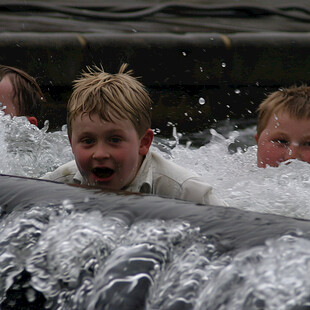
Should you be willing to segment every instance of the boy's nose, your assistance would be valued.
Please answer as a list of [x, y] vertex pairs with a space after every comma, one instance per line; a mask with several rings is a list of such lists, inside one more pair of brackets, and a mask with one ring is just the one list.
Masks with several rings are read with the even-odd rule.
[[94, 159], [98, 160], [105, 159], [110, 157], [110, 154], [107, 148], [99, 147], [97, 147], [94, 151], [92, 157]]

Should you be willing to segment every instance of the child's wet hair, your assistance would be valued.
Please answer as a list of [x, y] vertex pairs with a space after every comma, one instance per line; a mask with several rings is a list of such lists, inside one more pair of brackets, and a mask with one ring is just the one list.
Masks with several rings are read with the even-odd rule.
[[260, 104], [258, 108], [257, 132], [258, 138], [266, 127], [271, 116], [276, 115], [280, 112], [284, 112], [289, 114], [291, 118], [300, 119], [310, 118], [310, 87], [304, 84], [300, 86], [295, 85], [288, 88], [282, 88], [272, 93]]
[[69, 100], [67, 108], [67, 123], [69, 137], [72, 133], [72, 121], [77, 117], [87, 113], [91, 117], [92, 114], [97, 114], [102, 119], [110, 122], [114, 119], [125, 119], [131, 122], [140, 137], [144, 134], [147, 129], [151, 127], [151, 108], [152, 102], [146, 89], [136, 78], [132, 76], [132, 70], [126, 71], [128, 64], [122, 64], [118, 73], [112, 74], [105, 72], [103, 68], [97, 66], [87, 67], [87, 70], [82, 72], [81, 77], [73, 82], [73, 92]]
[[35, 79], [31, 76], [22, 70], [11, 66], [0, 65], [0, 82], [7, 75], [13, 86], [13, 99], [15, 103], [18, 110], [20, 116], [34, 116], [38, 117], [41, 112], [41, 106], [46, 100], [42, 91]]

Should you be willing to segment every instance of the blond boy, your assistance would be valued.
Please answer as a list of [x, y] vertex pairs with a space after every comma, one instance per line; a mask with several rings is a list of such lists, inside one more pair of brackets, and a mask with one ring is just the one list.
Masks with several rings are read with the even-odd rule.
[[151, 128], [151, 100], [143, 85], [131, 75], [131, 71], [125, 72], [128, 64], [123, 64], [117, 74], [109, 74], [99, 67], [87, 68], [88, 72], [83, 72], [81, 78], [75, 81], [73, 92], [69, 100], [67, 110], [67, 118], [68, 134], [75, 160], [66, 164], [47, 174], [43, 178], [61, 182], [93, 185], [97, 185], [105, 189], [130, 191], [157, 195], [213, 205], [226, 205], [212, 193], [212, 187], [201, 179], [195, 174], [163, 158], [150, 150], [153, 138], [153, 132]]
[[257, 151], [257, 163], [258, 167], [265, 167], [269, 166], [276, 167], [282, 162], [294, 159], [298, 159], [310, 163], [310, 87], [303, 85], [298, 87], [294, 86], [287, 88], [281, 89], [269, 95], [260, 105], [258, 111], [259, 112], [257, 126], [257, 131], [255, 138], [258, 146]]

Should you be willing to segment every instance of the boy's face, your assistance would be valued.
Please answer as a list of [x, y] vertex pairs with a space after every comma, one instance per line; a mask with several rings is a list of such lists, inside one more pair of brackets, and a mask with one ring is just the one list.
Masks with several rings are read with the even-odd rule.
[[135, 177], [140, 166], [143, 160], [143, 156], [147, 154], [153, 138], [153, 131], [149, 128], [143, 137], [139, 138], [135, 129], [129, 120], [120, 120], [115, 118], [113, 122], [104, 121], [98, 115], [94, 114], [90, 118], [89, 114], [83, 114], [83, 116], [79, 115], [72, 123], [72, 134], [70, 140], [73, 153], [80, 172], [88, 181], [90, 185], [99, 185], [106, 189], [119, 190], [130, 184]]
[[267, 165], [277, 167], [282, 162], [291, 159], [298, 159], [310, 163], [310, 119], [295, 119], [289, 116], [289, 114], [284, 112], [280, 112], [276, 115], [272, 115], [269, 120], [266, 127], [262, 132], [260, 136], [254, 135], [258, 146], [257, 153], [257, 163], [258, 167], [266, 167]]

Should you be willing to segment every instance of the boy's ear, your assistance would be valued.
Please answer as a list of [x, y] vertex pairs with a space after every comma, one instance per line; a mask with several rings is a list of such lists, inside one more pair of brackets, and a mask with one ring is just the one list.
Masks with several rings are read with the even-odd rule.
[[258, 142], [258, 137], [257, 132], [254, 136], [254, 137], [256, 141], [257, 144]]
[[147, 154], [150, 147], [152, 143], [154, 135], [153, 130], [149, 129], [147, 129], [145, 133], [141, 139], [140, 142], [139, 155], [145, 156]]

